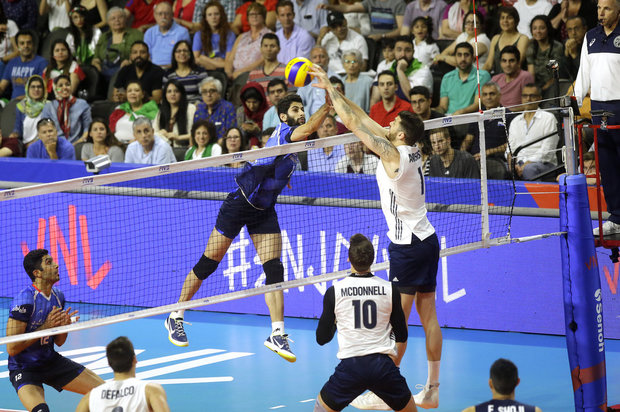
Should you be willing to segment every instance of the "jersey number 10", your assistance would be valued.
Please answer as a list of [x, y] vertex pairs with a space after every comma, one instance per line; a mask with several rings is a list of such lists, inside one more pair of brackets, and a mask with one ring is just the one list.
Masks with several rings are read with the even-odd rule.
[[364, 328], [368, 329], [372, 329], [376, 326], [377, 322], [377, 307], [376, 303], [372, 300], [366, 300], [362, 304], [360, 300], [353, 300], [352, 304], [354, 308], [354, 325], [355, 329], [360, 329], [363, 322]]

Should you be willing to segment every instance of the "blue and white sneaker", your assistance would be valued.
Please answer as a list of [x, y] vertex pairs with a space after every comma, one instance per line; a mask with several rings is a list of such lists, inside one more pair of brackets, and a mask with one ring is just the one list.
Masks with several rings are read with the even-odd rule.
[[279, 355], [289, 362], [296, 362], [296, 356], [292, 352], [288, 340], [288, 334], [273, 334], [268, 337], [264, 343], [265, 346]]
[[168, 332], [168, 337], [171, 343], [177, 346], [184, 347], [188, 346], [188, 340], [184, 328], [183, 323], [189, 323], [184, 321], [183, 318], [179, 318], [173, 319], [170, 315], [165, 321], [165, 326]]

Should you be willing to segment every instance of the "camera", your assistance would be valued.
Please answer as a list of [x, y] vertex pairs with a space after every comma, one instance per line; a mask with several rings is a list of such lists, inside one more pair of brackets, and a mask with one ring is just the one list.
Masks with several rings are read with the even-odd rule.
[[85, 161], [86, 168], [87, 172], [97, 174], [111, 165], [111, 161], [109, 155], [99, 155]]

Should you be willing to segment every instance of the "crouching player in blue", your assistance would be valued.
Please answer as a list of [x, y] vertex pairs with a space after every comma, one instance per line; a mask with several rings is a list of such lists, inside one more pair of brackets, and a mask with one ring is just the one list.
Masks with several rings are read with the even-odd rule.
[[416, 406], [408, 385], [395, 363], [398, 356], [396, 342], [407, 342], [408, 331], [398, 289], [390, 282], [375, 276], [369, 271], [375, 257], [372, 243], [363, 235], [357, 234], [350, 238], [349, 257], [352, 274], [328, 288], [324, 296], [323, 311], [316, 330], [316, 340], [321, 346], [331, 341], [337, 329], [339, 349], [337, 356], [341, 361], [328, 381], [321, 390], [315, 404], [314, 412], [340, 411], [367, 389], [373, 392], [395, 411], [416, 412]]
[[[227, 196], [220, 209], [204, 253], [184, 281], [179, 302], [189, 301], [199, 289], [203, 281], [215, 271], [235, 238], [245, 225], [262, 263], [267, 285], [283, 282], [284, 269], [280, 259], [282, 248], [281, 231], [274, 206], [278, 196], [287, 184], [296, 167], [297, 155], [293, 153], [261, 159], [246, 164], [243, 171], [235, 178], [238, 189]], [[278, 115], [281, 121], [267, 142], [266, 148], [303, 140], [319, 128], [331, 107], [327, 102], [306, 123], [302, 99], [297, 95], [290, 95], [283, 98], [277, 105]], [[290, 362], [295, 362], [296, 358], [290, 348], [287, 336], [284, 332], [284, 312], [283, 291], [265, 293], [265, 300], [270, 314], [272, 325], [272, 333], [263, 344]], [[184, 310], [177, 310], [168, 317], [165, 324], [171, 342], [178, 346], [187, 346], [188, 342], [183, 323]]]
[[[9, 376], [21, 402], [31, 412], [49, 412], [49, 408], [45, 402], [43, 384], [51, 386], [58, 391], [65, 389], [69, 391], [84, 394], [105, 382], [92, 371], [77, 363], [64, 357], [55, 351], [54, 345], [62, 346], [67, 338], [67, 333], [26, 340], [7, 344]], [[71, 308], [65, 309], [65, 295], [57, 288], [52, 286], [59, 280], [58, 266], [45, 249], [36, 249], [26, 255], [23, 262], [24, 268], [33, 283], [21, 291], [12, 304], [7, 325], [7, 336], [32, 332], [70, 324], [77, 311], [71, 312]]]

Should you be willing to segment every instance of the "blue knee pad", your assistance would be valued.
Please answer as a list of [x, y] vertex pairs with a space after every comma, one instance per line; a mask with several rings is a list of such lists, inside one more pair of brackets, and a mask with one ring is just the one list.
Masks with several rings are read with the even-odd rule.
[[205, 279], [213, 273], [217, 268], [220, 263], [207, 257], [203, 254], [200, 259], [198, 263], [194, 266], [193, 271], [196, 277], [201, 280]]
[[31, 412], [50, 412], [50, 410], [47, 404], [45, 403], [41, 403], [39, 404], [33, 408]]
[[263, 269], [265, 273], [266, 277], [265, 285], [268, 285], [283, 282], [284, 280], [284, 269], [280, 259], [276, 258], [269, 261], [263, 264]]

